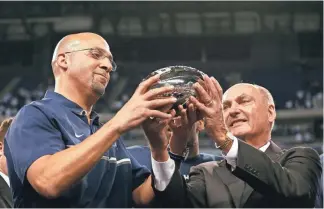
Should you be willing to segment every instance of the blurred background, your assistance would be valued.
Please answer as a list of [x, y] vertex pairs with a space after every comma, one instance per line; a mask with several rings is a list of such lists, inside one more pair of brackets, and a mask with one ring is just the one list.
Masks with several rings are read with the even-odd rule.
[[[0, 2], [0, 120], [16, 114], [22, 106], [42, 97], [47, 89], [52, 89], [54, 84], [50, 61], [55, 46], [60, 39], [67, 34], [86, 31], [94, 32], [103, 36], [109, 43], [115, 60], [118, 66], [117, 71], [113, 72], [105, 96], [95, 105], [95, 110], [101, 114], [101, 120], [106, 121], [126, 103], [141, 80], [154, 70], [163, 67], [173, 65], [188, 65], [199, 69], [219, 80], [224, 90], [234, 84], [242, 81], [258, 84], [270, 90], [275, 100], [277, 111], [277, 119], [274, 129], [273, 140], [282, 147], [287, 148], [298, 145], [311, 146], [322, 154], [323, 128], [323, 2], [279, 2], [274, 2]], [[146, 144], [143, 133], [139, 127], [125, 135], [126, 145]], [[200, 148], [202, 152], [216, 153], [213, 144], [206, 134], [201, 133]]]

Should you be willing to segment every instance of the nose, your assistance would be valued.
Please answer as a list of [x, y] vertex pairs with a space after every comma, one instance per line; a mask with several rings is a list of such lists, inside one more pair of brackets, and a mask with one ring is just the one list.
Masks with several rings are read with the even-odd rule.
[[236, 108], [232, 108], [229, 112], [229, 115], [234, 118], [241, 112]]
[[229, 110], [228, 112], [229, 112], [230, 117], [236, 117], [239, 113], [240, 115], [240, 110], [237, 104], [233, 103], [235, 104], [232, 104], [232, 106]]
[[113, 68], [112, 64], [108, 58], [104, 58], [106, 59], [102, 59], [100, 63], [100, 68], [104, 70], [109, 73], [114, 69], [111, 68]]

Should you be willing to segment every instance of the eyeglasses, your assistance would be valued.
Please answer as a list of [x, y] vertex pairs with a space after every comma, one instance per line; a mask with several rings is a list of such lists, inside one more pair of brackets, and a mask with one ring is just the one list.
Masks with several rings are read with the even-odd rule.
[[93, 58], [99, 60], [101, 60], [105, 58], [108, 58], [109, 61], [112, 66], [112, 71], [116, 71], [117, 67], [117, 64], [116, 64], [111, 56], [107, 56], [107, 55], [106, 51], [100, 48], [88, 48], [84, 49], [76, 50], [72, 51], [64, 52], [65, 54], [70, 53], [82, 51], [86, 51], [87, 50], [89, 51], [89, 55]]

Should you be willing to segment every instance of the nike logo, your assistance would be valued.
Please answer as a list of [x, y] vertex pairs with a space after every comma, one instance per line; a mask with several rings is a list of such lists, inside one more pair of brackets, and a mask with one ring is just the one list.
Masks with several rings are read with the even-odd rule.
[[75, 133], [75, 136], [78, 138], [84, 135], [84, 134], [77, 135], [79, 134]]

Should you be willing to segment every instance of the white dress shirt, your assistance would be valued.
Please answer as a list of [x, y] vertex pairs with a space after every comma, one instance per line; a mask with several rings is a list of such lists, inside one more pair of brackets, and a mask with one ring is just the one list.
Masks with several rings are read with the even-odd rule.
[[[232, 169], [232, 172], [236, 167], [236, 162], [238, 151], [238, 141], [236, 137], [233, 137], [233, 142], [232, 146], [227, 154], [222, 156], [226, 159], [226, 160], [229, 165], [231, 165]], [[260, 151], [265, 152], [266, 150], [270, 145], [270, 141], [269, 140], [266, 144], [259, 148]]]
[[[166, 188], [170, 181], [175, 169], [175, 161], [169, 158], [167, 161], [163, 162], [158, 162], [152, 157], [151, 156], [152, 162], [152, 169], [154, 173], [155, 188], [160, 191], [162, 191]], [[235, 137], [233, 137], [233, 142], [232, 146], [229, 151], [224, 157], [228, 164], [230, 164], [232, 168], [232, 170], [234, 170], [236, 166], [236, 162], [238, 151], [238, 139]], [[270, 146], [270, 142], [269, 140], [266, 144], [259, 149], [263, 152]]]
[[163, 162], [159, 162], [153, 159], [155, 158], [151, 157], [152, 165], [152, 169], [154, 173], [154, 181], [155, 185], [154, 185], [157, 190], [162, 191], [166, 188], [170, 181], [175, 169], [175, 162], [169, 156], [169, 159], [167, 161]]
[[4, 180], [5, 180], [9, 187], [10, 187], [10, 183], [9, 178], [7, 175], [0, 171], [0, 174]]

